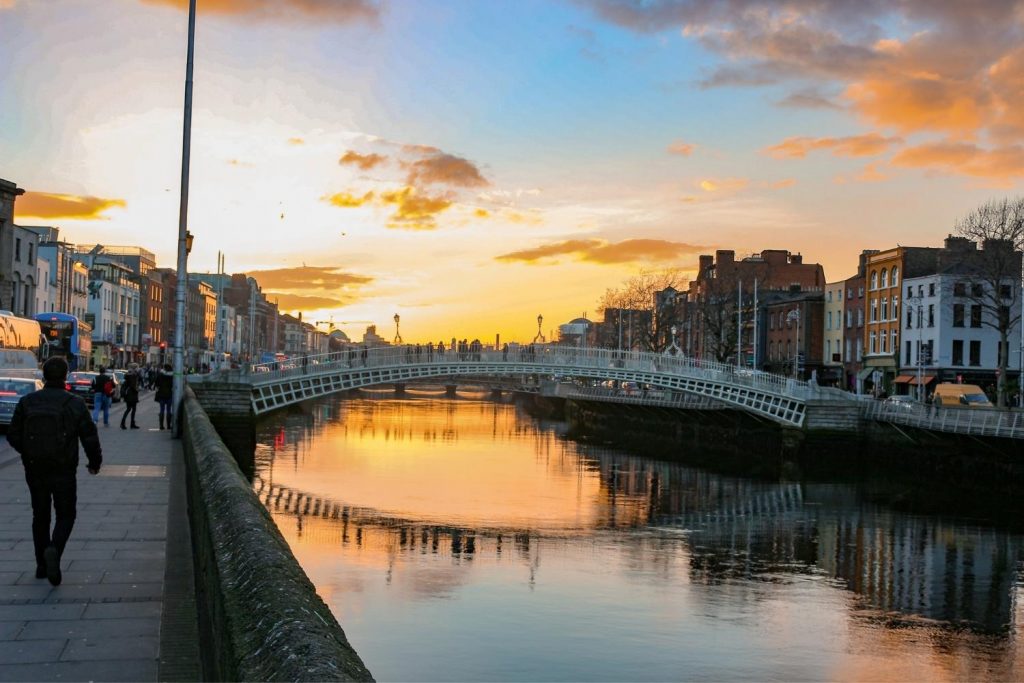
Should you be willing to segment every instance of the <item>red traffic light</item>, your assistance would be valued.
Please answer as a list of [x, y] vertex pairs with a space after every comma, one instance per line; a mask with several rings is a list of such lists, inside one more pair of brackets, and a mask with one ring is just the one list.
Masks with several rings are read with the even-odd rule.
[[165, 343], [167, 342], [160, 342], [160, 348], [162, 349], [166, 349], [167, 344]]

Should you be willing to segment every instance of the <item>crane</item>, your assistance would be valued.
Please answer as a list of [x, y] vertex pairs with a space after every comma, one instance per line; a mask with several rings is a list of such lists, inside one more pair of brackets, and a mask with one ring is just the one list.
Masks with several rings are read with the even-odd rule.
[[341, 321], [335, 322], [332, 315], [329, 320], [323, 321], [317, 321], [314, 323], [316, 326], [327, 325], [330, 330], [335, 329], [338, 325], [357, 324], [372, 324], [373, 321], [367, 320], [359, 320]]

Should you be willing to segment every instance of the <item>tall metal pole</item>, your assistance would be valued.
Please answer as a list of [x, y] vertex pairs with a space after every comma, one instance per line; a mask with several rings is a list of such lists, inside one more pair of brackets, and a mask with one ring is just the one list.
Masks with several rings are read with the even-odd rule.
[[752, 341], [753, 350], [752, 357], [754, 370], [758, 369], [758, 349], [759, 345], [758, 330], [758, 281], [755, 277], [754, 284], [753, 319], [753, 343]]
[[[187, 227], [191, 126], [193, 86], [193, 66], [196, 0], [190, 0], [189, 9], [187, 56], [183, 120], [183, 135], [177, 259], [176, 307], [173, 382], [173, 415], [179, 418], [184, 396], [184, 353], [187, 263]], [[177, 425], [183, 424], [178, 418]]]
[[737, 367], [741, 367], [742, 347], [742, 336], [743, 332], [742, 327], [742, 280], [738, 280], [737, 303], [737, 358], [736, 363]]

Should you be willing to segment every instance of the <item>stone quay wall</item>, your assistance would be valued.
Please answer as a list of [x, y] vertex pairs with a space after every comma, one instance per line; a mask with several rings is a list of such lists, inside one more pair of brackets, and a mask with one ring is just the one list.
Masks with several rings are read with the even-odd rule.
[[373, 681], [372, 676], [346, 638], [345, 633], [300, 566], [270, 516], [256, 496], [190, 388], [186, 391], [183, 433], [195, 567], [197, 599], [205, 671], [207, 680], [312, 681]]

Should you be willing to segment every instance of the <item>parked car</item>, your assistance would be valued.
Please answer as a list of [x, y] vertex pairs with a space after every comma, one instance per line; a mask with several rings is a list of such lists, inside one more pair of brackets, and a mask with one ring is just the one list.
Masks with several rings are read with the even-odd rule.
[[93, 382], [99, 373], [95, 372], [77, 371], [69, 374], [66, 381], [66, 389], [70, 392], [83, 398], [90, 407], [93, 402]]
[[942, 383], [936, 387], [933, 397], [933, 405], [938, 408], [964, 408], [973, 409], [994, 407], [982, 389], [978, 385], [964, 384]]
[[884, 405], [892, 407], [896, 409], [909, 412], [914, 409], [915, 401], [914, 397], [909, 395], [894, 395], [884, 399]]
[[15, 408], [21, 397], [33, 392], [42, 388], [44, 383], [40, 380], [22, 377], [0, 377], [0, 425], [9, 425]]

